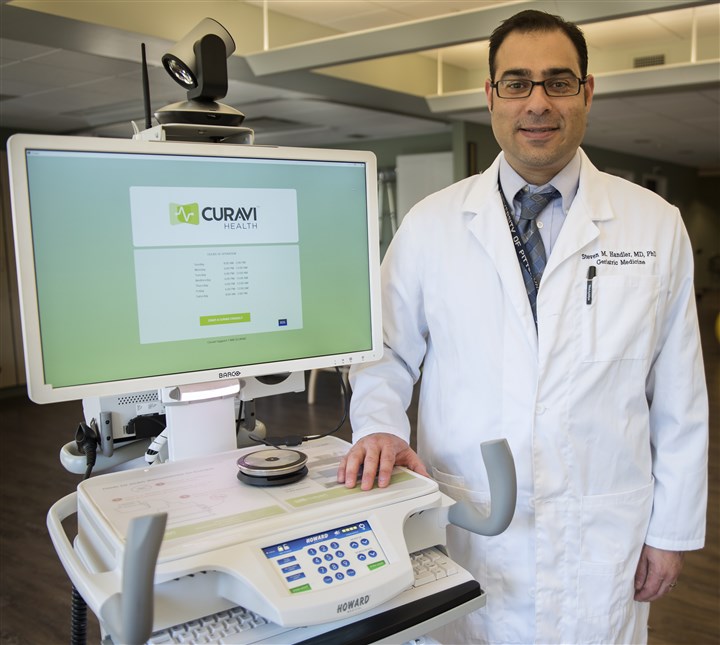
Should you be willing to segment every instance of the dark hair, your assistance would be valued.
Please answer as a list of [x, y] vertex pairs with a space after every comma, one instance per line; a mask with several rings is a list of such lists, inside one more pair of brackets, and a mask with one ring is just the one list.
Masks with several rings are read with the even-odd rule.
[[489, 58], [490, 78], [494, 83], [496, 70], [495, 61], [498, 49], [504, 40], [511, 32], [515, 31], [523, 33], [538, 32], [562, 31], [571, 40], [577, 51], [579, 62], [581, 78], [585, 78], [587, 74], [588, 60], [587, 45], [583, 33], [576, 24], [565, 21], [562, 17], [536, 10], [525, 10], [514, 15], [501, 23], [492, 33], [489, 43]]

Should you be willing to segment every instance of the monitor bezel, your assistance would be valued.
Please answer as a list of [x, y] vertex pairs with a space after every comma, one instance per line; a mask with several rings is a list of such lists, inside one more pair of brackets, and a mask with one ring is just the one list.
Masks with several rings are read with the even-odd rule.
[[[282, 373], [343, 366], [374, 361], [380, 358], [383, 352], [380, 283], [380, 263], [376, 156], [370, 151], [240, 144], [164, 141], [147, 141], [54, 135], [16, 134], [9, 138], [7, 145], [11, 204], [27, 388], [31, 400], [41, 404], [105, 396], [230, 379], [240, 379]], [[188, 155], [202, 157], [218, 157], [298, 160], [302, 161], [363, 163], [366, 168], [366, 187], [371, 339], [371, 346], [368, 350], [300, 358], [264, 363], [151, 376], [59, 387], [45, 382], [43, 361], [27, 166], [27, 154], [29, 150], [170, 155]]]

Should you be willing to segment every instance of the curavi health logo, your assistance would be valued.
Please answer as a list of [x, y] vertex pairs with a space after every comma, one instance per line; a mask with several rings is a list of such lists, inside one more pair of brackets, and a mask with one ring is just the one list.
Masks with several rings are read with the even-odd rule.
[[169, 207], [170, 225], [186, 224], [199, 225], [201, 221], [222, 223], [227, 227], [257, 228], [258, 214], [256, 206], [227, 206], [201, 205], [197, 202], [182, 204], [170, 202]]
[[197, 203], [182, 204], [170, 203], [169, 208], [170, 222], [172, 225], [185, 224], [199, 225], [200, 221], [200, 211], [199, 204]]

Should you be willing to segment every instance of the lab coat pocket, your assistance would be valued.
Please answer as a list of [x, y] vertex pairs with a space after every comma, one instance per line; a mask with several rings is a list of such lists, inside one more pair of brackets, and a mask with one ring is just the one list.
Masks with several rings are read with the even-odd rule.
[[[584, 299], [581, 317], [582, 352], [583, 362], [609, 361], [623, 359], [646, 359], [650, 355], [660, 288], [660, 277], [651, 275], [602, 275], [599, 270], [597, 275], [592, 281], [592, 292], [589, 305]], [[586, 294], [587, 285], [583, 285], [583, 294]]]
[[582, 499], [581, 522], [581, 548], [578, 577], [578, 613], [580, 618], [610, 617], [624, 610], [633, 598], [634, 576], [641, 548], [644, 541], [652, 505], [653, 487], [652, 483], [635, 490], [616, 494], [587, 496]]
[[469, 489], [463, 476], [449, 474], [441, 471], [435, 467], [431, 466], [432, 477], [438, 484], [441, 491], [456, 501], [465, 500], [477, 506], [480, 511], [489, 512], [490, 502], [490, 498], [489, 491], [478, 491]]
[[[474, 534], [467, 530], [449, 525], [447, 532], [447, 545], [450, 556], [471, 572], [476, 579], [480, 580], [482, 585], [487, 579], [488, 544], [488, 538]], [[444, 473], [431, 465], [431, 472], [434, 480], [438, 483], [440, 491], [456, 501], [464, 500], [475, 506], [483, 516], [490, 512], [490, 496], [488, 491], [477, 491], [466, 488], [466, 483], [464, 477]]]

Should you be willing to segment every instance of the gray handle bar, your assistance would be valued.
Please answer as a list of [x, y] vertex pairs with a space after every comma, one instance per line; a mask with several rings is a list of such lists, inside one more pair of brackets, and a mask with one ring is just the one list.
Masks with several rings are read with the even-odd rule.
[[116, 594], [103, 606], [102, 617], [110, 627], [111, 632], [116, 636], [120, 635], [122, 642], [128, 645], [139, 645], [146, 642], [152, 634], [154, 602], [154, 573], [165, 529], [167, 518], [166, 512], [153, 515], [138, 517], [131, 520], [128, 531], [123, 562], [122, 589], [121, 594]]
[[457, 526], [481, 535], [492, 536], [502, 533], [509, 525], [513, 517], [517, 498], [517, 485], [515, 465], [507, 440], [499, 439], [481, 443], [481, 450], [484, 464], [488, 474], [491, 507], [489, 515], [483, 516], [474, 505], [465, 500], [459, 501], [449, 508], [448, 518], [451, 523]]

